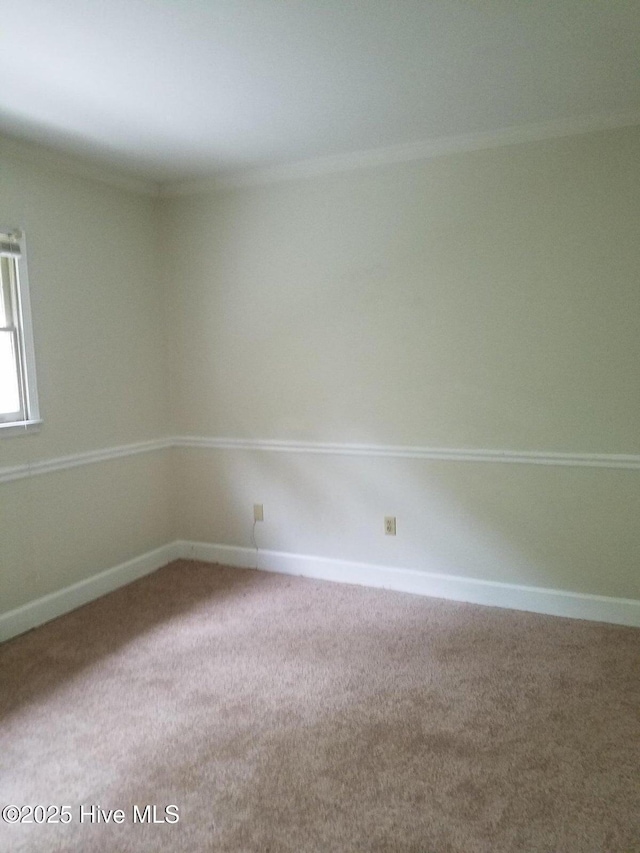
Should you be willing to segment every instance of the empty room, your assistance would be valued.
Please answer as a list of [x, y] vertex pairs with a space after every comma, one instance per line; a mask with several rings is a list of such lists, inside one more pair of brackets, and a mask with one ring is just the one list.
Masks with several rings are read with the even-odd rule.
[[629, 0], [25, 0], [3, 7], [0, 47], [0, 852], [7, 853], [624, 853], [640, 852], [640, 2]]

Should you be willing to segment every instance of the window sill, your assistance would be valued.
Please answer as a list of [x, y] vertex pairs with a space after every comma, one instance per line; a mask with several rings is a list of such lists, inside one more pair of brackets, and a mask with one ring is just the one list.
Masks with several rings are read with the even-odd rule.
[[0, 437], [11, 435], [28, 434], [38, 432], [42, 425], [43, 421], [39, 419], [37, 420], [22, 421], [16, 422], [0, 423]]

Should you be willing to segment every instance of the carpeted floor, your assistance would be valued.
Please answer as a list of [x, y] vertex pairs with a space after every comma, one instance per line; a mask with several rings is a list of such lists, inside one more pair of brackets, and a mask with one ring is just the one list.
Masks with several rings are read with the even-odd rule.
[[[70, 806], [70, 823], [0, 825], [0, 851], [109, 851], [260, 853], [353, 851], [602, 853], [640, 851], [640, 631], [189, 562], [180, 562], [0, 647], [0, 804]], [[165, 817], [165, 805], [179, 806], [178, 823], [133, 823], [133, 804], [143, 817], [146, 804], [157, 805], [156, 820]], [[125, 811], [123, 824], [91, 822], [91, 805]]]

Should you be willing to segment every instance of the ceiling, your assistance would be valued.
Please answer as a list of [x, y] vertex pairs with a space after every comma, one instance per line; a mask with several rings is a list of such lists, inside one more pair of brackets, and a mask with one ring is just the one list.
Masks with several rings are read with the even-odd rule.
[[0, 129], [2, 133], [80, 155], [152, 181], [175, 181], [300, 160], [570, 119], [640, 113], [640, 0], [22, 0], [18, 3], [0, 0]]

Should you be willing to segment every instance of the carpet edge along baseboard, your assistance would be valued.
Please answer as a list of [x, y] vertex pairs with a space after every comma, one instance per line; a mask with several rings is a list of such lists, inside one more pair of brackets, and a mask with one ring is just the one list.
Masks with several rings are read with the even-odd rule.
[[258, 550], [237, 546], [178, 540], [155, 549], [0, 615], [0, 641], [5, 641], [77, 608], [158, 569], [176, 559], [196, 559], [212, 563], [372, 587], [456, 601], [636, 627], [640, 627], [640, 600], [619, 598], [555, 589], [527, 586], [424, 571], [268, 550]]

